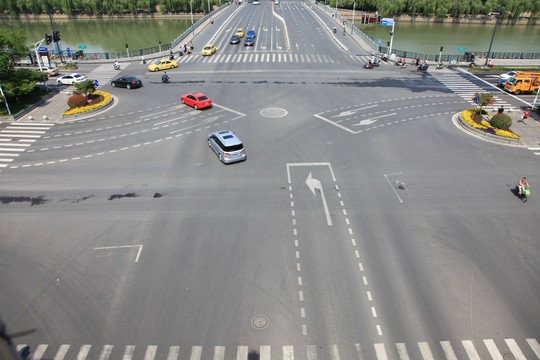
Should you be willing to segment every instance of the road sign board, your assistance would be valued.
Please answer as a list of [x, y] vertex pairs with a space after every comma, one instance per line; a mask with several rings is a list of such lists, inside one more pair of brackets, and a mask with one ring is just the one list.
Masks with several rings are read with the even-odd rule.
[[69, 57], [71, 57], [71, 50], [68, 46], [66, 49], [67, 55]]
[[393, 26], [394, 24], [394, 19], [392, 18], [383, 18], [382, 21], [382, 26]]
[[85, 49], [88, 47], [85, 45], [79, 45], [78, 48], [81, 49]]
[[381, 44], [382, 42], [381, 38], [380, 40], [379, 38], [377, 41], [378, 44]]
[[46, 52], [48, 50], [47, 47], [38, 47], [38, 51], [42, 52]]
[[466, 47], [459, 47], [458, 46], [457, 51], [465, 51], [466, 49]]
[[94, 81], [95, 86], [98, 87], [99, 85], [99, 83], [97, 79]]

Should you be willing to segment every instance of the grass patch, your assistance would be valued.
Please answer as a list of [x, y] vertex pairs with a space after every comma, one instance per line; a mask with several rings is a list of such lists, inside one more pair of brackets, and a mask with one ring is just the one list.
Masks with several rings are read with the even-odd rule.
[[[44, 88], [40, 87], [36, 87], [32, 93], [25, 96], [18, 102], [15, 102], [12, 98], [8, 99], [8, 104], [13, 116], [30, 106], [34, 104], [45, 97], [49, 92]], [[9, 114], [6, 107], [4, 105], [0, 110], [0, 116], [8, 116]]]

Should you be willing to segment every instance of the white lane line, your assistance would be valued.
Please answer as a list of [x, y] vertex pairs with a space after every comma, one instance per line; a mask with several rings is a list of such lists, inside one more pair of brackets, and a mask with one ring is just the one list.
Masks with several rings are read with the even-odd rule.
[[236, 360], [247, 360], [248, 356], [248, 346], [238, 346], [237, 351], [237, 355]]
[[470, 340], [463, 340], [462, 343], [468, 356], [470, 360], [481, 360], [480, 357], [477, 352], [472, 341]]
[[64, 344], [60, 346], [53, 360], [63, 360], [69, 349], [70, 345]]
[[191, 350], [190, 360], [200, 360], [201, 358], [202, 350], [202, 346], [192, 346], [192, 352]]
[[101, 352], [99, 356], [99, 360], [109, 360], [113, 347], [113, 345], [104, 345]]
[[180, 350], [180, 346], [171, 346], [168, 353], [167, 360], [178, 360]]
[[294, 347], [292, 346], [283, 346], [283, 360], [294, 360]]
[[505, 339], [506, 344], [507, 344], [510, 349], [516, 360], [527, 360], [526, 358], [519, 347], [517, 343], [514, 339]]
[[447, 360], [458, 360], [452, 347], [449, 341], [441, 341], [440, 343]]
[[148, 346], [147, 347], [146, 352], [144, 356], [144, 360], [154, 360], [157, 352], [157, 346], [155, 345], [150, 345]]
[[133, 352], [134, 354], [135, 346], [133, 345], [127, 345], [124, 352], [122, 359], [123, 360], [132, 360]]
[[87, 345], [89, 344], [85, 345], [82, 345], [77, 355], [76, 360], [84, 360], [86, 359], [91, 348], [91, 345]]
[[527, 342], [537, 357], [539, 360], [540, 358], [540, 345], [537, 340], [533, 338], [528, 338], [530, 339], [526, 339]]
[[374, 344], [376, 355], [378, 360], [388, 360], [388, 357], [385, 349], [385, 345], [382, 343], [377, 343], [375, 344]]
[[405, 343], [397, 343], [396, 346], [397, 347], [400, 360], [409, 360], [410, 358]]

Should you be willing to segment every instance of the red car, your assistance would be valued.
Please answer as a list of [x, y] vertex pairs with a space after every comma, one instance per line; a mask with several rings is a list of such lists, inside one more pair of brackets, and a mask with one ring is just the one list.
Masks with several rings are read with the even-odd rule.
[[186, 94], [181, 96], [181, 102], [188, 105], [193, 107], [195, 109], [199, 109], [208, 108], [212, 107], [212, 101], [205, 95], [201, 93], [195, 93], [193, 94]]

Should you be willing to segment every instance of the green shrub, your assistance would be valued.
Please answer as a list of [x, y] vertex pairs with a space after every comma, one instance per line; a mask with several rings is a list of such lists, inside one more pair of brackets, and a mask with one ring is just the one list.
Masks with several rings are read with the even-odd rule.
[[68, 100], [68, 106], [71, 108], [75, 108], [79, 107], [86, 106], [88, 102], [86, 98], [83, 94], [73, 94]]
[[495, 128], [505, 130], [509, 129], [512, 124], [512, 122], [511, 118], [507, 115], [503, 113], [501, 113], [493, 116], [490, 122], [491, 125]]

